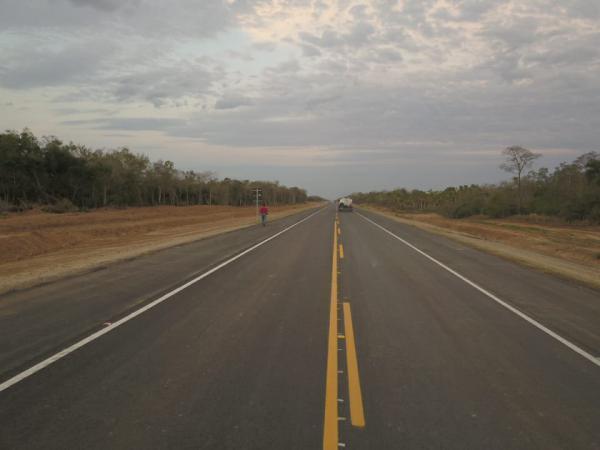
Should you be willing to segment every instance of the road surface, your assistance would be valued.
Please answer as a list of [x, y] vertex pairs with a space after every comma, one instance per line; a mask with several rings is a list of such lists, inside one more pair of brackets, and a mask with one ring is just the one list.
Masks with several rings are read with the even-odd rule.
[[5, 449], [483, 449], [600, 449], [600, 292], [526, 268], [366, 211], [337, 214], [332, 206], [250, 229], [242, 230], [163, 251], [87, 274], [0, 297], [0, 448]]

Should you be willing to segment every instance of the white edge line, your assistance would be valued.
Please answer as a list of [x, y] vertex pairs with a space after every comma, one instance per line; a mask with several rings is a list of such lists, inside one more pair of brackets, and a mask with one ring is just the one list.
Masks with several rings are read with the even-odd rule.
[[0, 384], [0, 393], [36, 373], [80, 348], [106, 334], [166, 300], [238, 259], [311, 218], [323, 210], [325, 208], [321, 208], [303, 219], [238, 254], [191, 280], [131, 313], [117, 321], [94, 333], [53, 355], [16, 375]]
[[527, 315], [467, 278], [418, 248], [362, 214], [357, 213], [359, 216], [373, 224], [401, 242], [433, 262], [471, 286], [537, 328], [588, 360], [600, 368], [600, 359], [587, 352], [578, 346], [569, 341]]

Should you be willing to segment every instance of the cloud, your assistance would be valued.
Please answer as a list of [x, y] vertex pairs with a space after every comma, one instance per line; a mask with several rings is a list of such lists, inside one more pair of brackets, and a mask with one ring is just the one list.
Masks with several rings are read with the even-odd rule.
[[321, 56], [321, 51], [316, 47], [312, 45], [305, 44], [301, 44], [301, 47], [303, 56], [311, 58], [314, 57]]
[[170, 56], [173, 48], [171, 42], [148, 43], [133, 39], [125, 46], [118, 40], [108, 39], [104, 40], [93, 37], [82, 39], [67, 35], [50, 43], [36, 35], [28, 35], [6, 50], [7, 60], [0, 68], [0, 87], [21, 90], [51, 87], [57, 89], [54, 101], [87, 101], [129, 103], [142, 101], [157, 107], [168, 105], [181, 106], [191, 99], [202, 99], [213, 93], [215, 83], [225, 80], [225, 72], [220, 62], [207, 57], [179, 58]]
[[273, 67], [269, 67], [265, 72], [272, 74], [279, 74], [294, 73], [300, 71], [301, 69], [299, 62], [295, 59], [290, 59], [290, 60], [282, 62]]
[[217, 100], [215, 104], [215, 109], [220, 110], [234, 109], [238, 108], [242, 106], [247, 106], [252, 104], [252, 100], [246, 97], [239, 95], [227, 95]]
[[96, 9], [102, 11], [113, 11], [122, 6], [124, 2], [120, 0], [68, 0], [72, 3], [77, 6], [88, 6]]
[[72, 82], [77, 82], [101, 69], [102, 63], [107, 56], [115, 49], [110, 43], [92, 42], [84, 43], [71, 43], [65, 47], [58, 49], [46, 48], [42, 45], [33, 47], [26, 45], [16, 47], [9, 55], [5, 63], [0, 69], [0, 84], [6, 88], [23, 89], [61, 85]]
[[[37, 2], [0, 1], [0, 53], [0, 90], [11, 102], [43, 115], [38, 121], [83, 132], [128, 130], [132, 140], [159, 135], [178, 144], [200, 142], [223, 149], [223, 165], [229, 164], [228, 154], [253, 155], [275, 152], [283, 165], [287, 148], [291, 162], [315, 166], [347, 165], [355, 168], [369, 164], [379, 169], [412, 164], [411, 174], [457, 157], [459, 161], [489, 161], [490, 153], [516, 142], [539, 150], [582, 151], [597, 149], [597, 131], [600, 127], [600, 9], [598, 3], [586, 0], [403, 0], [268, 0], [174, 0], [168, 3], [157, 0], [44, 0]], [[7, 106], [0, 108], [0, 119], [19, 129], [24, 116], [16, 116]], [[56, 111], [71, 111], [67, 122], [56, 119]], [[164, 151], [177, 152], [176, 147], [165, 145]]]
[[121, 103], [125, 103], [142, 100], [150, 103], [156, 107], [160, 107], [168, 104], [172, 106], [182, 106], [187, 98], [202, 98], [211, 93], [215, 82], [221, 78], [221, 69], [217, 66], [213, 66], [198, 61], [187, 62], [176, 64], [177, 70], [173, 70], [173, 66], [166, 65], [151, 67], [142, 67], [128, 72], [111, 75], [99, 89], [98, 96], [106, 95]]
[[156, 118], [137, 117], [135, 118], [109, 118], [82, 120], [77, 120], [63, 121], [62, 124], [69, 126], [89, 126], [96, 129], [107, 130], [147, 131], [164, 131], [179, 126], [184, 126], [187, 121], [180, 119]]
[[533, 17], [525, 17], [523, 18], [511, 19], [505, 22], [487, 24], [481, 34], [481, 36], [494, 43], [513, 49], [528, 45], [536, 41], [537, 37], [536, 35], [539, 24]]
[[8, 30], [18, 33], [28, 30], [38, 31], [43, 30], [54, 35], [58, 33], [76, 33], [87, 38], [97, 34], [100, 39], [118, 39], [127, 36], [139, 36], [150, 38], [170, 39], [177, 37], [203, 37], [212, 36], [232, 25], [237, 11], [237, 6], [221, 0], [204, 0], [200, 2], [192, 0], [173, 0], [166, 2], [159, 0], [52, 0], [24, 1], [0, 0], [0, 30]]
[[503, 0], [453, 0], [449, 2], [449, 8], [439, 8], [435, 13], [435, 17], [445, 20], [466, 21], [473, 22], [483, 20], [486, 15], [493, 11], [499, 6], [508, 3]]
[[585, 0], [565, 0], [559, 1], [554, 1], [552, 6], [562, 9], [572, 17], [591, 19], [600, 19], [600, 6], [597, 2]]

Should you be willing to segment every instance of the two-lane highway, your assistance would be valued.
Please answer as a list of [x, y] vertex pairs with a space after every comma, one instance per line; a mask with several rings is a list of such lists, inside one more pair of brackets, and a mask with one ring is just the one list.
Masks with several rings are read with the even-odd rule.
[[[271, 224], [218, 237], [141, 258], [109, 269], [0, 298], [0, 382], [8, 386], [0, 392], [0, 448], [92, 449], [336, 449], [600, 449], [600, 341], [600, 293], [527, 269], [367, 212], [339, 213], [331, 207]], [[61, 358], [30, 373], [26, 370], [58, 354]], [[9, 387], [5, 382], [25, 373]]]

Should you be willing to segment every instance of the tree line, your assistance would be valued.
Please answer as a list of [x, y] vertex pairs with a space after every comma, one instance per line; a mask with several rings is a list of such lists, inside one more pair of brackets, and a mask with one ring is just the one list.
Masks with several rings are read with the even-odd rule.
[[580, 156], [570, 163], [564, 162], [554, 169], [542, 168], [535, 170], [530, 170], [534, 161], [540, 156], [527, 149], [516, 147], [509, 147], [503, 151], [506, 159], [501, 168], [515, 175], [512, 180], [496, 184], [478, 185], [474, 184], [429, 191], [400, 189], [351, 194], [355, 203], [366, 203], [383, 206], [397, 211], [414, 212], [435, 212], [453, 218], [462, 218], [478, 215], [500, 218], [521, 214], [536, 214], [559, 217], [568, 221], [581, 220], [600, 223], [600, 153], [590, 152]]
[[93, 150], [85, 146], [71, 143], [65, 144], [55, 137], [36, 138], [30, 130], [26, 129], [21, 132], [9, 131], [0, 134], [0, 200], [6, 209], [18, 210], [27, 208], [34, 204], [81, 209], [88, 209], [110, 206], [185, 205], [229, 205], [242, 206], [255, 204], [255, 189], [261, 189], [261, 200], [271, 205], [305, 203], [309, 198], [305, 190], [297, 187], [286, 187], [277, 182], [224, 179], [217, 179], [213, 172], [179, 171], [172, 162], [159, 160], [152, 163], [147, 156], [132, 153], [127, 147], [114, 150]]

